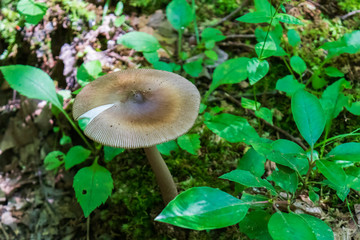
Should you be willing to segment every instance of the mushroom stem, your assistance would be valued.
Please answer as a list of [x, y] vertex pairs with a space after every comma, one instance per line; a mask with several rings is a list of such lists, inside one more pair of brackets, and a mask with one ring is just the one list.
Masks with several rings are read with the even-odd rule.
[[156, 177], [157, 182], [160, 188], [163, 200], [166, 205], [178, 195], [177, 189], [171, 174], [166, 164], [158, 150], [156, 146], [153, 146], [148, 148], [144, 148], [145, 153]]

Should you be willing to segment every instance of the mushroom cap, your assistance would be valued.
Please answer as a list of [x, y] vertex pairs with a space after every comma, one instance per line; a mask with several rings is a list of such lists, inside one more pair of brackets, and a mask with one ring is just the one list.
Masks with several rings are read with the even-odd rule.
[[200, 95], [196, 87], [188, 80], [176, 74], [164, 71], [149, 69], [134, 69], [121, 71], [107, 74], [86, 85], [76, 97], [73, 107], [73, 117], [77, 120], [83, 118], [88, 112], [97, 108], [102, 110], [96, 117], [92, 118], [86, 127], [84, 133], [91, 139], [104, 145], [122, 148], [140, 148], [152, 146], [175, 139], [184, 134], [193, 126], [198, 114], [200, 102]]

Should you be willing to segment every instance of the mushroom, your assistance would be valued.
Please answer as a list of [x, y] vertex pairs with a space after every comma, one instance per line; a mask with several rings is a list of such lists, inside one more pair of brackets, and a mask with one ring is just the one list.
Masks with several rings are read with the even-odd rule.
[[89, 118], [89, 122], [84, 131], [89, 138], [104, 145], [127, 149], [144, 148], [148, 160], [154, 172], [165, 204], [172, 200], [177, 194], [176, 186], [167, 166], [155, 145], [175, 139], [184, 134], [193, 126], [198, 114], [200, 102], [200, 95], [196, 87], [188, 80], [174, 73], [150, 69], [135, 69], [110, 73], [99, 78], [85, 86], [76, 98], [73, 107], [73, 117], [77, 120], [84, 118]]

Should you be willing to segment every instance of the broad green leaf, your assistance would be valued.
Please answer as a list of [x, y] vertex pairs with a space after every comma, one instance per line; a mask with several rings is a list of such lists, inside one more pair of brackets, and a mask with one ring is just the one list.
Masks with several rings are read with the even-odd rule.
[[248, 212], [244, 219], [239, 223], [239, 231], [247, 235], [250, 239], [265, 240], [272, 240], [267, 228], [268, 223], [271, 216], [269, 212], [268, 211], [260, 210], [254, 210], [256, 211], [252, 211]]
[[291, 102], [291, 107], [294, 119], [297, 126], [301, 134], [312, 148], [321, 135], [325, 127], [326, 121], [325, 114], [318, 99], [313, 95], [303, 90], [298, 90], [294, 95]]
[[60, 140], [59, 143], [59, 144], [63, 146], [64, 145], [73, 143], [72, 142], [72, 140], [70, 136], [64, 135], [63, 135]]
[[343, 73], [336, 68], [334, 67], [328, 67], [326, 68], [325, 69], [325, 74], [331, 77], [344, 77], [344, 73]]
[[237, 142], [241, 142], [250, 143], [255, 140], [259, 138], [258, 134], [253, 127], [251, 127], [247, 120], [241, 117], [225, 113], [223, 114], [217, 115], [213, 117], [209, 120], [205, 121], [206, 126], [212, 131], [216, 134], [230, 142], [234, 143]]
[[261, 109], [255, 111], [255, 115], [258, 117], [263, 119], [272, 125], [273, 125], [273, 115], [270, 109], [264, 107], [260, 108]]
[[327, 81], [322, 78], [318, 76], [315, 76], [312, 80], [312, 86], [314, 89], [318, 89], [322, 88], [327, 85]]
[[357, 30], [350, 33], [346, 33], [342, 38], [336, 41], [332, 42], [328, 42], [321, 46], [320, 48], [322, 48], [326, 50], [328, 50], [328, 54], [327, 58], [330, 58], [346, 53], [354, 54], [360, 51], [360, 30]]
[[48, 74], [47, 74], [40, 69], [31, 66], [21, 65], [12, 65], [8, 66], [4, 66], [0, 67], [6, 81], [9, 83], [10, 87], [27, 97], [37, 99], [48, 101], [50, 102], [58, 108], [62, 110], [62, 105], [58, 99], [53, 81]]
[[133, 31], [135, 32], [130, 32], [123, 35], [118, 38], [117, 42], [118, 44], [122, 44], [129, 48], [131, 48], [137, 51], [144, 52], [152, 52], [157, 51], [160, 47], [160, 45], [157, 39], [153, 36], [147, 33], [143, 32], [139, 32]]
[[332, 149], [327, 155], [328, 158], [332, 160], [342, 160], [356, 162], [360, 162], [360, 143], [354, 142], [348, 142], [350, 143], [345, 143], [338, 146]]
[[223, 84], [231, 84], [238, 83], [244, 80], [248, 77], [247, 69], [246, 67], [249, 60], [249, 58], [241, 57], [242, 58], [237, 58], [228, 60], [224, 62], [215, 68], [213, 76], [213, 80], [211, 84], [209, 92], [211, 93], [214, 90], [219, 86]]
[[161, 154], [168, 156], [170, 156], [172, 151], [176, 151], [178, 150], [178, 146], [174, 140], [173, 141], [165, 142], [161, 144], [156, 145], [157, 148]]
[[360, 101], [356, 101], [358, 102], [353, 102], [351, 105], [351, 107], [347, 106], [346, 107], [349, 112], [355, 115], [359, 116], [360, 114]]
[[236, 19], [237, 21], [249, 23], [269, 23], [271, 19], [271, 16], [268, 16], [266, 15], [262, 12], [251, 12], [253, 13], [248, 13]]
[[248, 208], [244, 202], [218, 189], [207, 187], [195, 187], [181, 193], [165, 207], [165, 209], [154, 219], [157, 221], [163, 222], [175, 225], [183, 228], [187, 228], [195, 230], [207, 230], [221, 228], [233, 225], [241, 221], [245, 216], [248, 210]]
[[299, 34], [296, 30], [292, 29], [291, 29], [287, 32], [288, 40], [291, 46], [296, 47], [301, 41], [300, 35]]
[[201, 36], [201, 41], [204, 42], [212, 41], [216, 42], [224, 40], [226, 37], [224, 36], [220, 30], [213, 28], [206, 28], [202, 31]]
[[[267, 16], [272, 16], [274, 15], [276, 10], [275, 9], [269, 2], [268, 0], [254, 0], [256, 12], [260, 12]], [[276, 25], [275, 23], [274, 25]]]
[[248, 61], [247, 66], [248, 75], [250, 84], [252, 85], [254, 84], [261, 79], [268, 73], [269, 69], [269, 65], [267, 61], [265, 60], [260, 60], [257, 58], [253, 58]]
[[104, 146], [104, 150], [103, 148], [104, 154], [104, 158], [105, 162], [109, 162], [114, 158], [121, 153], [122, 153], [126, 150], [122, 148], [116, 148], [108, 146]]
[[56, 169], [64, 163], [65, 155], [65, 154], [60, 151], [54, 151], [47, 154], [47, 155], [44, 160], [45, 169], [48, 170], [52, 170]]
[[115, 27], [120, 27], [123, 23], [124, 25], [124, 23], [126, 19], [125, 15], [121, 15], [121, 16], [116, 18], [114, 22]]
[[85, 63], [84, 63], [78, 68], [76, 77], [78, 82], [81, 86], [85, 86], [86, 85], [90, 82], [94, 80], [100, 76], [102, 72], [102, 68], [101, 63], [99, 60], [95, 60]]
[[247, 187], [264, 187], [271, 191], [274, 195], [276, 192], [272, 185], [266, 180], [262, 179], [261, 178], [254, 175], [248, 171], [237, 169], [236, 169], [219, 177], [219, 178], [229, 180], [243, 185]]
[[255, 45], [255, 51], [258, 56], [259, 59], [262, 59], [267, 58], [271, 56], [274, 56], [277, 51], [277, 47], [274, 41], [269, 40], [265, 42], [260, 42]]
[[284, 23], [291, 24], [304, 25], [304, 23], [300, 20], [295, 17], [292, 16], [287, 14], [282, 13], [278, 13], [275, 17], [275, 19], [279, 21]]
[[32, 0], [20, 0], [17, 4], [17, 9], [20, 14], [21, 15], [25, 17], [26, 22], [34, 25], [38, 24], [46, 13], [47, 9], [47, 5], [44, 3], [36, 2]]
[[292, 96], [296, 93], [295, 92], [299, 90], [300, 89], [304, 89], [305, 87], [305, 85], [301, 83], [300, 83], [295, 79], [294, 79], [293, 75], [288, 75], [283, 78], [279, 79], [276, 84], [276, 89], [280, 91], [286, 92], [286, 95], [291, 97]]
[[286, 172], [282, 170], [277, 170], [279, 171], [273, 171], [273, 173], [271, 175], [271, 180], [273, 181], [284, 190], [293, 194], [296, 192], [298, 184], [298, 179], [296, 174], [297, 173], [291, 170], [293, 172]]
[[348, 168], [345, 171], [347, 175], [347, 182], [349, 187], [352, 188], [357, 191], [360, 191], [360, 168], [358, 167], [353, 166]]
[[70, 149], [67, 154], [65, 160], [65, 169], [67, 170], [74, 166], [83, 162], [90, 156], [91, 152], [91, 151], [81, 146], [75, 146], [71, 148]]
[[[348, 190], [347, 183], [347, 176], [345, 172], [342, 167], [338, 166], [336, 163], [325, 160], [318, 160], [317, 162], [316, 160], [316, 165], [319, 170], [335, 187], [338, 192], [347, 192]], [[342, 200], [344, 200], [343, 197]]]
[[208, 56], [208, 58], [216, 61], [218, 58], [218, 56], [216, 52], [212, 50], [206, 50], [204, 53], [207, 58]]
[[237, 169], [244, 170], [248, 171], [255, 175], [255, 176], [260, 177], [265, 173], [265, 166], [266, 158], [262, 155], [258, 153], [252, 148], [250, 148], [245, 154], [238, 162]]
[[79, 170], [74, 177], [73, 185], [75, 192], [77, 200], [82, 208], [85, 217], [88, 217], [93, 210], [106, 201], [111, 194], [113, 187], [113, 181], [110, 172], [105, 168], [97, 164], [95, 161], [90, 167], [85, 167]]
[[292, 213], [284, 213], [279, 211], [272, 215], [269, 221], [268, 225], [268, 229], [271, 236], [274, 240], [285, 240], [289, 239], [294, 240], [317, 240], [316, 236], [312, 229], [309, 225], [303, 218], [296, 214]]
[[186, 73], [193, 77], [198, 77], [202, 71], [203, 69], [202, 63], [202, 59], [200, 59], [195, 61], [189, 62], [183, 65], [183, 67]]
[[276, 47], [276, 51], [275, 53], [271, 53], [275, 56], [283, 56], [287, 55], [287, 54], [281, 46], [280, 46], [283, 33], [283, 29], [280, 24], [276, 24], [278, 25], [275, 25], [274, 29], [268, 32], [268, 28], [265, 28], [265, 30], [259, 27], [255, 29], [255, 35], [258, 42], [264, 42], [265, 40], [271, 42], [275, 43]]
[[253, 147], [254, 147], [256, 151], [264, 155], [268, 159], [278, 164], [283, 165], [298, 172], [302, 175], [304, 175], [307, 173], [309, 165], [308, 162], [307, 157], [304, 150], [300, 146], [293, 142], [288, 140], [283, 139], [279, 139], [270, 143], [253, 143]]
[[330, 124], [332, 120], [336, 118], [343, 109], [345, 105], [346, 106], [347, 106], [349, 101], [349, 97], [346, 97], [342, 92], [344, 88], [344, 87], [349, 88], [351, 84], [344, 79], [340, 79], [332, 84], [326, 88], [322, 95], [320, 99], [320, 102], [324, 111], [326, 118], [327, 124]]
[[150, 63], [154, 64], [154, 63], [159, 61], [159, 57], [157, 51], [153, 51], [155, 52], [144, 52], [143, 54], [146, 60]]
[[309, 187], [309, 197], [311, 201], [315, 203], [316, 202], [318, 202], [320, 198], [319, 199], [319, 195], [313, 190], [314, 189]]
[[116, 6], [114, 13], [116, 16], [120, 16], [123, 12], [123, 6], [124, 6], [122, 2], [120, 1], [119, 1]]
[[261, 104], [259, 102], [252, 100], [242, 97], [241, 100], [241, 106], [246, 109], [250, 109], [255, 111], [256, 109], [260, 108]]
[[166, 71], [171, 72], [173, 71], [173, 66], [170, 64], [162, 61], [158, 61], [153, 63], [154, 69]]
[[191, 154], [196, 155], [197, 155], [197, 151], [201, 148], [200, 143], [200, 136], [197, 134], [187, 134], [180, 136], [177, 140], [177, 141], [181, 149], [185, 150]]
[[187, 2], [186, 0], [174, 0], [170, 2], [166, 8], [166, 15], [168, 20], [171, 24], [177, 31], [181, 30], [182, 32], [184, 28], [185, 28], [192, 22], [193, 18], [192, 8], [190, 6]]
[[316, 238], [316, 240], [332, 240], [334, 239], [334, 235], [332, 230], [326, 223], [315, 217], [307, 214], [298, 214], [297, 216], [303, 219], [310, 228], [314, 234]]
[[292, 56], [290, 60], [290, 64], [293, 70], [300, 75], [305, 72], [305, 71], [307, 68], [306, 64], [301, 57], [297, 56]]

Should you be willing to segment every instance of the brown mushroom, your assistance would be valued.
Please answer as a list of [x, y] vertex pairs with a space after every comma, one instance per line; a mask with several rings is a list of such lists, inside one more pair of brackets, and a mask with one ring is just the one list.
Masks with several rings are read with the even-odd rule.
[[144, 148], [147, 157], [157, 179], [165, 204], [172, 200], [177, 194], [176, 186], [170, 172], [155, 145], [172, 140], [186, 133], [193, 125], [198, 115], [200, 100], [200, 95], [196, 87], [186, 79], [174, 73], [150, 69], [137, 69], [135, 70], [126, 70], [105, 75], [86, 85], [76, 97], [73, 108], [73, 115], [76, 120], [83, 118], [90, 118], [89, 122], [85, 129], [85, 134], [91, 139], [104, 145], [122, 148]]

